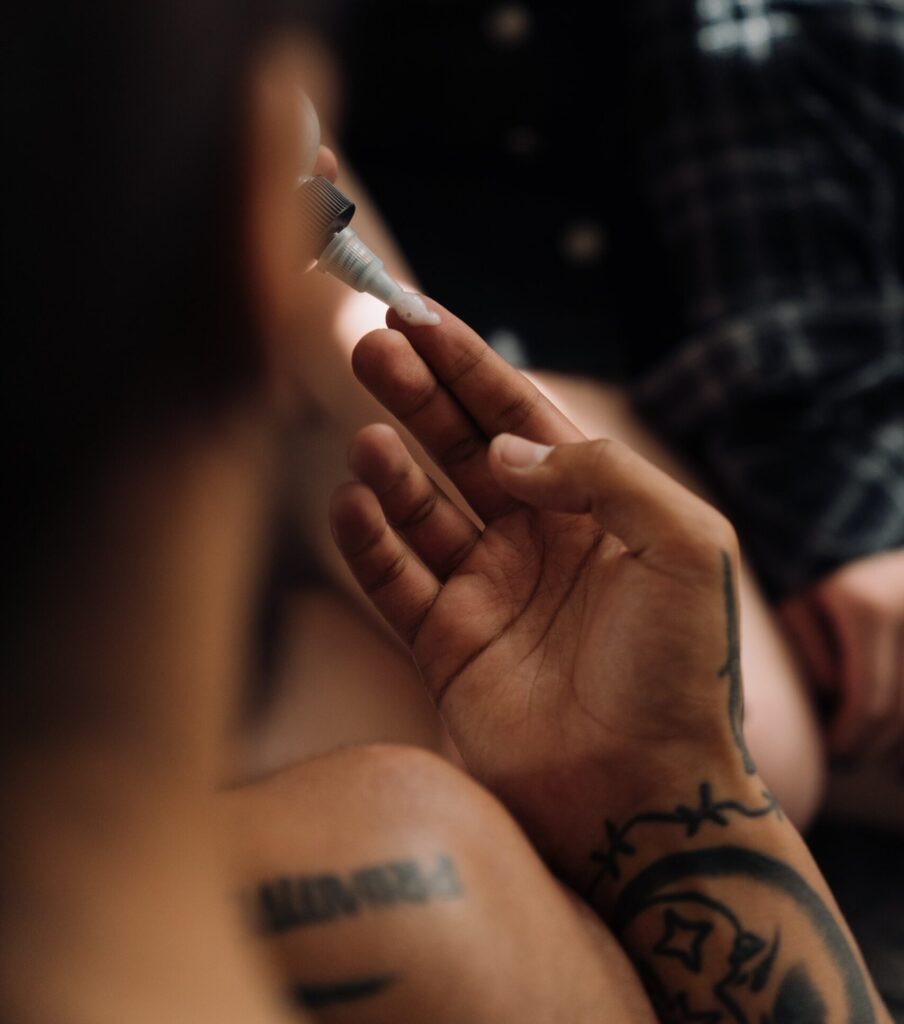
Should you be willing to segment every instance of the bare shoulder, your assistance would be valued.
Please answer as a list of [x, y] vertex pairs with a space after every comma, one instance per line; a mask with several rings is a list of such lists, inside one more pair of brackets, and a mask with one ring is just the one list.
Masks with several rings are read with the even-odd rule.
[[242, 886], [254, 906], [269, 951], [279, 963], [287, 987], [309, 1006], [327, 998], [324, 979], [336, 981], [335, 999], [370, 983], [372, 994], [349, 1001], [336, 1019], [355, 1021], [398, 1019], [436, 1022], [541, 1020], [579, 1022], [600, 1020], [642, 1022], [653, 1019], [632, 968], [611, 935], [550, 874], [507, 811], [468, 775], [435, 754], [409, 747], [372, 744], [307, 761], [226, 796], [230, 817], [243, 851]]

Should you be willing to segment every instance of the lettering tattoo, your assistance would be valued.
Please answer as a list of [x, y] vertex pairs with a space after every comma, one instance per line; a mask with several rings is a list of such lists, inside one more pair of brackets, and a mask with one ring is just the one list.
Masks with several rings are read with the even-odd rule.
[[747, 747], [743, 731], [744, 713], [744, 703], [740, 646], [740, 626], [731, 559], [726, 552], [722, 552], [723, 580], [723, 592], [726, 616], [727, 650], [726, 661], [719, 671], [718, 678], [727, 677], [729, 681], [728, 704], [728, 715], [733, 737], [740, 754], [745, 772], [750, 775], [755, 774], [757, 770]]
[[434, 865], [425, 866], [410, 859], [363, 867], [346, 876], [327, 874], [282, 877], [260, 884], [257, 893], [257, 904], [262, 930], [273, 934], [358, 916], [366, 910], [376, 910], [405, 905], [423, 905], [436, 900], [449, 900], [462, 897], [463, 889], [454, 863], [448, 855], [439, 855]]

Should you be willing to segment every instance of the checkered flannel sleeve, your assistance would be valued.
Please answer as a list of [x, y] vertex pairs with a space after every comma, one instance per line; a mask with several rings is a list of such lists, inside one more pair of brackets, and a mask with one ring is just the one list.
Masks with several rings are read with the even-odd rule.
[[839, 565], [904, 543], [904, 0], [635, 0], [632, 21], [637, 56], [628, 84], [635, 104], [643, 192], [661, 232], [655, 240], [682, 301], [675, 339], [637, 381], [635, 397], [642, 414], [708, 472], [772, 596], [789, 595]]

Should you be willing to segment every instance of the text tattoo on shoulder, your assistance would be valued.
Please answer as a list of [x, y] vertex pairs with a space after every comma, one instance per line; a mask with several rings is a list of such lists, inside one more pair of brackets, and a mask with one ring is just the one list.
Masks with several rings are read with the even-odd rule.
[[408, 905], [422, 905], [437, 900], [457, 899], [463, 895], [462, 885], [454, 863], [448, 855], [439, 855], [433, 864], [425, 865], [412, 858], [363, 867], [346, 875], [331, 873], [281, 877], [261, 883], [257, 892], [257, 907], [261, 928], [268, 933], [277, 933], [358, 916], [365, 911]]

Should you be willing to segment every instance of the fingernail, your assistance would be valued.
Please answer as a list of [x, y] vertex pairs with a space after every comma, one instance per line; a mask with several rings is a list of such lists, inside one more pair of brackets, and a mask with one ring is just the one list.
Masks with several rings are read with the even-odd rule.
[[535, 443], [513, 435], [501, 435], [497, 442], [497, 447], [501, 461], [511, 468], [525, 470], [534, 468], [543, 462], [552, 451], [552, 447]]

